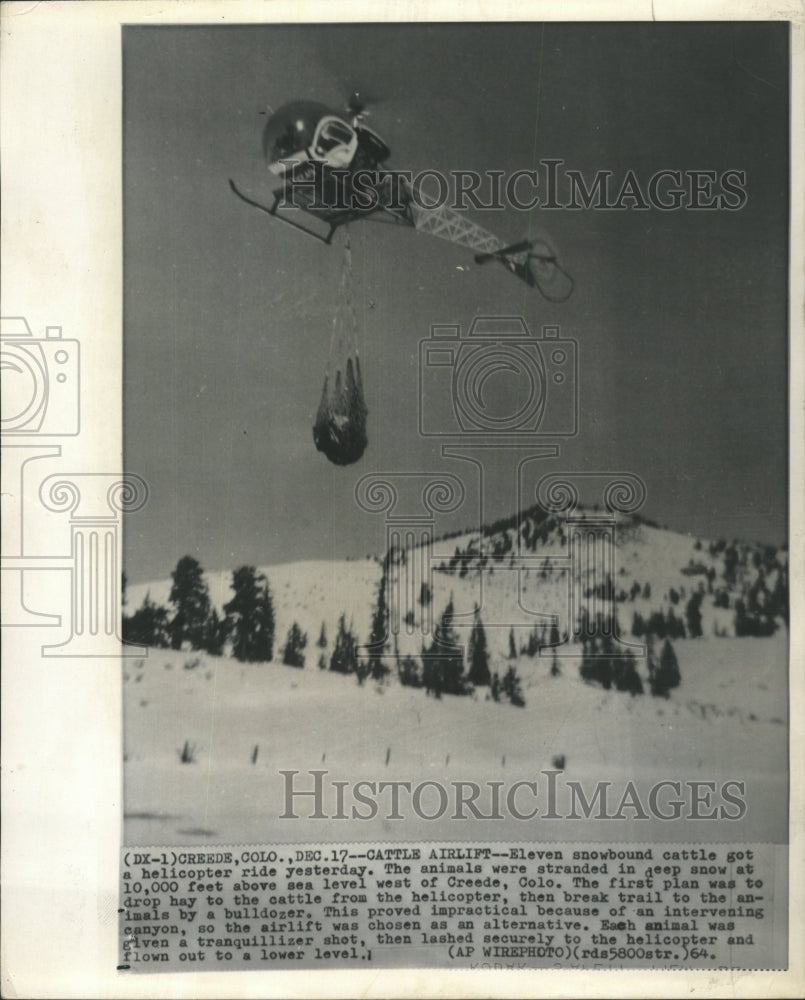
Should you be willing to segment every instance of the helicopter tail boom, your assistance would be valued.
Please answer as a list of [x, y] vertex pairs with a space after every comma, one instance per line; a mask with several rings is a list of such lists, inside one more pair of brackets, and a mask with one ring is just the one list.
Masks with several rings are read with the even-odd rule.
[[[374, 189], [375, 199], [367, 208], [329, 207], [327, 198], [317, 205], [315, 191], [308, 190], [308, 182], [296, 189], [293, 178], [274, 192], [274, 201], [270, 208], [245, 194], [230, 180], [230, 188], [243, 201], [326, 244], [330, 244], [338, 227], [359, 219], [383, 218], [476, 251], [474, 257], [478, 265], [496, 259], [528, 286], [537, 288], [546, 299], [557, 302], [566, 301], [573, 289], [573, 281], [557, 262], [556, 253], [545, 239], [527, 240], [508, 245], [462, 213], [440, 204], [427, 204], [422, 197], [415, 198], [409, 185], [402, 183], [398, 189], [393, 188], [390, 174], [381, 178]], [[320, 234], [279, 212], [284, 195], [309, 216], [328, 226], [327, 234]], [[350, 190], [342, 190], [341, 201], [345, 206]]]

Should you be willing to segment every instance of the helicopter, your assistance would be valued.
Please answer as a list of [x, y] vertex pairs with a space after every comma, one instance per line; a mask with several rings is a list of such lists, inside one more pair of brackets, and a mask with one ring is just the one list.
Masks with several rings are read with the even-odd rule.
[[[405, 226], [472, 249], [477, 265], [495, 260], [550, 301], [566, 301], [573, 288], [573, 280], [557, 261], [557, 254], [546, 239], [524, 239], [510, 246], [463, 213], [431, 199], [413, 185], [405, 172], [387, 170], [384, 166], [392, 153], [387, 143], [364, 122], [368, 113], [366, 103], [356, 90], [341, 114], [318, 102], [302, 100], [289, 102], [270, 115], [263, 132], [263, 152], [269, 173], [280, 180], [270, 207], [248, 196], [230, 179], [231, 190], [244, 202], [329, 245], [339, 227], [358, 220], [380, 221]], [[299, 209], [327, 226], [323, 234], [298, 221], [291, 212]]]

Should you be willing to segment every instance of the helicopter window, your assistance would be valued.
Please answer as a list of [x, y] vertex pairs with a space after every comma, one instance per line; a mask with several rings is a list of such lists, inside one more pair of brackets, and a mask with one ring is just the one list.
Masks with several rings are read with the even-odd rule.
[[316, 144], [316, 151], [319, 153], [325, 153], [339, 145], [347, 145], [352, 142], [354, 133], [351, 128], [344, 123], [334, 119], [330, 121], [323, 123]]

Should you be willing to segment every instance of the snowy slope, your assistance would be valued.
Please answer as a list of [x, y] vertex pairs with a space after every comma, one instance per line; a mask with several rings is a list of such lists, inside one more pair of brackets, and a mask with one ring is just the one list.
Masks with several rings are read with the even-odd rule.
[[[319, 656], [329, 657], [341, 613], [362, 642], [367, 640], [382, 570], [381, 560], [304, 562], [263, 568], [274, 598], [277, 640], [272, 664], [247, 664], [198, 652], [155, 650], [124, 665], [126, 840], [131, 844], [401, 837], [400, 828], [387, 820], [358, 824], [283, 821], [283, 770], [327, 769], [328, 779], [513, 781], [530, 777], [562, 756], [567, 777], [584, 781], [633, 779], [642, 786], [664, 778], [747, 781], [752, 805], [743, 837], [769, 840], [784, 837], [786, 820], [787, 698], [787, 633], [784, 624], [769, 638], [716, 638], [713, 630], [731, 628], [736, 600], [759, 576], [753, 547], [746, 547], [728, 587], [724, 579], [724, 548], [642, 524], [622, 533], [616, 555], [616, 589], [639, 584], [640, 595], [618, 604], [619, 619], [626, 632], [633, 616], [671, 607], [670, 591], [688, 595], [708, 578], [681, 572], [693, 562], [712, 569], [714, 585], [703, 601], [703, 638], [675, 641], [682, 681], [668, 699], [629, 695], [583, 683], [578, 673], [580, 646], [562, 646], [559, 676], [551, 676], [551, 651], [536, 657], [519, 652], [535, 624], [534, 612], [557, 616], [566, 628], [567, 576], [544, 564], [563, 555], [561, 533], [551, 531], [524, 568], [510, 565], [517, 529], [505, 526], [484, 538], [501, 556], [483, 561], [477, 532], [437, 542], [437, 564], [461, 552], [463, 566], [433, 573], [432, 614], [437, 618], [451, 598], [459, 616], [457, 634], [465, 642], [475, 605], [480, 605], [489, 645], [491, 669], [502, 674], [513, 665], [521, 679], [525, 708], [490, 700], [484, 687], [470, 697], [428, 697], [422, 688], [403, 687], [396, 678], [395, 646], [389, 646], [389, 680], [380, 684], [318, 669]], [[281, 665], [281, 646], [294, 620], [309, 636], [304, 670]], [[420, 654], [425, 609], [414, 599], [412, 624], [396, 638], [397, 656]], [[405, 836], [489, 838], [488, 828], [470, 829], [445, 820], [418, 831], [406, 825]], [[167, 606], [170, 581], [128, 588], [128, 610], [137, 609], [145, 596]], [[494, 836], [567, 839], [568, 831], [515, 827], [494, 829]], [[219, 609], [229, 598], [230, 572], [208, 575], [211, 597]], [[729, 608], [713, 606], [719, 587], [728, 591]], [[323, 622], [328, 640], [324, 650], [315, 645]], [[509, 660], [509, 635], [513, 630], [518, 656]], [[771, 589], [776, 571], [768, 565], [765, 576]], [[646, 681], [646, 660], [638, 660], [638, 671]], [[684, 618], [684, 598], [673, 609]]]
[[[284, 782], [279, 770], [327, 769], [330, 779], [504, 781], [531, 779], [563, 754], [567, 777], [585, 782], [635, 780], [643, 789], [655, 780], [745, 780], [753, 796], [752, 835], [757, 839], [780, 837], [785, 821], [786, 744], [784, 640], [712, 639], [677, 643], [683, 682], [668, 700], [606, 691], [582, 683], [569, 660], [558, 678], [525, 657], [517, 663], [524, 677], [525, 708], [486, 700], [483, 691], [474, 697], [427, 697], [421, 689], [368, 683], [358, 687], [353, 678], [317, 670], [298, 670], [278, 664], [249, 665], [223, 658], [159, 650], [125, 667], [125, 750], [126, 838], [128, 843], [239, 842], [383, 837], [400, 829], [383, 822], [352, 824], [348, 835], [327, 823], [282, 821]], [[485, 837], [489, 832], [458, 830], [448, 822], [427, 825], [426, 836]], [[494, 835], [531, 839], [549, 834], [514, 826], [494, 828]], [[188, 742], [193, 762], [179, 760]], [[622, 837], [621, 828], [603, 834]], [[308, 776], [298, 787], [312, 787]]]

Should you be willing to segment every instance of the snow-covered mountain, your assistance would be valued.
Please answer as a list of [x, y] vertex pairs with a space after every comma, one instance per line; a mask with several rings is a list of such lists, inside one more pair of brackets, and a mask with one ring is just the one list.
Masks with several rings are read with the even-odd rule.
[[[389, 570], [389, 592], [399, 592], [399, 636], [396, 642], [397, 653], [417, 655], [433, 624], [452, 599], [459, 635], [472, 624], [473, 609], [478, 605], [492, 654], [508, 656], [512, 629], [517, 651], [534, 646], [530, 633], [547, 642], [541, 631], [555, 617], [562, 638], [572, 634], [568, 595], [569, 584], [591, 615], [605, 607], [605, 596], [611, 592], [620, 634], [641, 637], [649, 630], [662, 637], [736, 636], [771, 634], [783, 626], [787, 612], [787, 551], [757, 544], [696, 539], [635, 518], [626, 519], [617, 528], [610, 585], [592, 561], [574, 574], [567, 568], [568, 542], [564, 521], [534, 509], [478, 531], [435, 540], [424, 570], [422, 550], [396, 553]], [[331, 642], [342, 614], [360, 642], [367, 642], [384, 560], [379, 557], [359, 560], [310, 561], [259, 567], [269, 584], [275, 609], [277, 645], [281, 645], [294, 621], [310, 639], [306, 666], [315, 666], [320, 652], [312, 646], [323, 628]], [[146, 598], [169, 609], [170, 579], [128, 587], [127, 613], [131, 614]], [[210, 597], [219, 614], [232, 595], [230, 570], [207, 574]], [[691, 627], [690, 598], [696, 598], [699, 623]], [[428, 584], [431, 600], [422, 605], [421, 582]]]
[[[251, 663], [189, 650], [150, 649], [145, 656], [124, 660], [126, 842], [133, 844], [290, 841], [401, 836], [400, 828], [380, 817], [347, 830], [328, 824], [281, 822], [284, 788], [279, 770], [327, 769], [329, 779], [515, 781], [557, 764], [575, 781], [633, 780], [641, 787], [666, 778], [746, 781], [752, 806], [741, 834], [746, 840], [784, 838], [786, 826], [787, 695], [786, 552], [756, 545], [699, 540], [631, 519], [618, 530], [611, 583], [620, 631], [627, 642], [641, 642], [645, 624], [677, 623], [674, 644], [682, 682], [663, 698], [649, 694], [646, 657], [635, 659], [646, 693], [638, 696], [583, 681], [580, 672], [582, 648], [576, 641], [540, 653], [531, 638], [550, 638], [548, 622], [555, 615], [561, 633], [569, 629], [566, 527], [560, 521], [531, 511], [486, 529], [437, 540], [430, 554], [416, 549], [384, 559], [313, 561], [265, 567], [277, 621], [273, 662]], [[487, 636], [490, 670], [502, 676], [513, 666], [518, 676], [525, 706], [494, 700], [484, 685], [464, 697], [429, 697], [424, 688], [401, 684], [398, 671], [406, 656], [417, 662], [431, 636], [422, 634], [452, 600], [459, 641], [468, 641], [476, 604]], [[327, 670], [342, 614], [360, 643], [369, 639], [383, 575], [387, 600], [405, 585], [410, 593], [401, 598], [399, 634], [387, 643], [383, 656], [390, 671], [381, 683]], [[448, 839], [497, 836], [523, 838], [524, 829], [460, 830], [447, 819], [404, 834]], [[131, 615], [146, 599], [169, 607], [170, 580], [129, 587], [126, 612]], [[304, 670], [282, 665], [282, 647], [293, 622], [307, 634]], [[231, 597], [231, 571], [207, 574], [210, 595], [219, 612]], [[608, 585], [587, 566], [575, 582], [592, 608]], [[691, 639], [689, 603], [697, 592], [702, 636]], [[569, 832], [542, 827], [526, 836], [566, 839]], [[639, 834], [666, 838], [674, 831], [659, 830]], [[423, 554], [429, 556], [430, 574], [420, 572]], [[696, 836], [719, 838], [702, 824]], [[421, 591], [422, 578], [431, 586], [430, 600]]]

